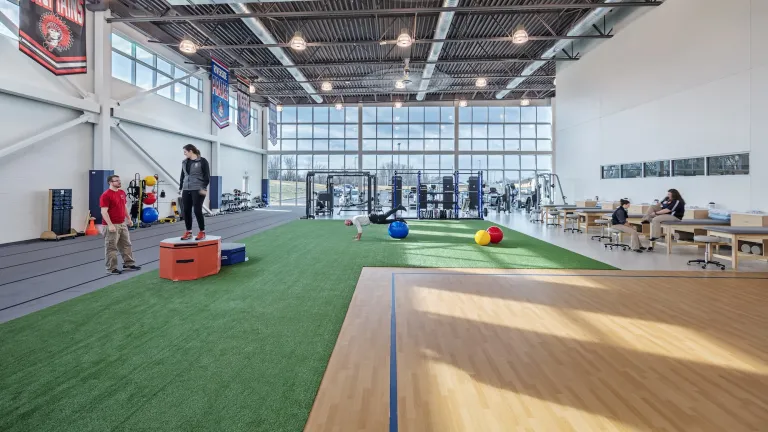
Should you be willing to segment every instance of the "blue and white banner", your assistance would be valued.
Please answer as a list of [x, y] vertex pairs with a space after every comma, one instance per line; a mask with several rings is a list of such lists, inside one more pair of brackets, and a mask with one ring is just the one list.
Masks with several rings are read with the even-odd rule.
[[211, 110], [212, 119], [217, 126], [222, 129], [228, 126], [230, 121], [229, 116], [229, 70], [223, 63], [212, 57], [211, 68], [211, 80], [212, 94], [211, 101], [212, 105]]
[[277, 119], [278, 113], [275, 104], [271, 103], [269, 105], [269, 117], [268, 121], [269, 131], [269, 140], [273, 146], [277, 146]]
[[251, 134], [251, 115], [250, 117], [251, 106], [249, 93], [250, 81], [243, 77], [237, 75], [237, 110], [238, 116], [237, 127], [244, 138]]

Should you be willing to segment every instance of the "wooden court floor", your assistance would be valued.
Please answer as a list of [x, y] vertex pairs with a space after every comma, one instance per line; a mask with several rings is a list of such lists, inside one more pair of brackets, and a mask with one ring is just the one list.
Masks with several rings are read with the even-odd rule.
[[365, 268], [362, 274], [307, 423], [305, 431], [483, 431], [768, 431], [768, 274], [635, 272]]

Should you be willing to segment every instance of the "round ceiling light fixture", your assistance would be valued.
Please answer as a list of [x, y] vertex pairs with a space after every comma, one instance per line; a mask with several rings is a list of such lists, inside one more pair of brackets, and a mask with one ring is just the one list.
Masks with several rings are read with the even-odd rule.
[[188, 39], [185, 39], [180, 42], [179, 46], [179, 50], [184, 53], [189, 54], [195, 54], [197, 51], [197, 47], [195, 43]]
[[487, 79], [483, 77], [479, 77], [481, 78], [477, 78], [476, 82], [476, 86], [479, 87], [486, 87], [488, 83], [487, 84]]
[[250, 84], [252, 85], [249, 85], [249, 93], [252, 94], [256, 93], [256, 89], [254, 85]]
[[403, 104], [401, 101], [395, 101], [394, 104], [394, 108], [402, 108]]
[[459, 106], [462, 107], [466, 107], [468, 106], [468, 102], [464, 99], [460, 99], [462, 100], [459, 100]]
[[279, 105], [276, 105], [276, 111], [278, 112], [282, 112], [283, 110], [283, 106], [281, 104], [277, 104]]
[[520, 100], [520, 105], [523, 106], [529, 106], [531, 102], [530, 99], [525, 98]]
[[406, 86], [405, 82], [402, 80], [397, 80], [395, 83], [395, 88], [400, 89], [404, 89]]
[[408, 47], [412, 45], [413, 41], [412, 37], [410, 35], [407, 30], [408, 29], [402, 28], [401, 32], [396, 41], [396, 45], [400, 47]]
[[340, 111], [344, 108], [342, 103], [336, 103], [335, 105], [335, 109]]
[[333, 88], [331, 82], [327, 81], [324, 81], [321, 85], [321, 90], [324, 91], [331, 91]]
[[523, 44], [529, 41], [529, 35], [525, 28], [522, 24], [515, 27], [512, 37], [512, 42], [515, 44]]
[[306, 41], [303, 37], [302, 33], [300, 32], [296, 32], [292, 38], [289, 43], [291, 48], [298, 51], [302, 51], [302, 50], [306, 49], [307, 45]]

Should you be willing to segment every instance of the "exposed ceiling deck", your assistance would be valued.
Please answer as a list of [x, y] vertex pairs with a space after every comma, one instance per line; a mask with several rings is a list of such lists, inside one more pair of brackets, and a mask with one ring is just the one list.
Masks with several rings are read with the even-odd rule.
[[[579, 35], [568, 35], [572, 27], [603, 2], [592, 0], [453, 0], [454, 7], [442, 7], [452, 1], [430, 0], [361, 0], [298, 1], [259, 3], [177, 5], [181, 3], [214, 3], [209, 0], [112, 0], [114, 21], [126, 21], [147, 35], [178, 50], [178, 43], [186, 38], [198, 45], [197, 54], [187, 55], [191, 63], [206, 68], [212, 55], [223, 61], [236, 73], [248, 77], [256, 88], [255, 98], [293, 104], [371, 101], [413, 101], [424, 88], [423, 100], [493, 99], [535, 61], [542, 61], [541, 66], [518, 83], [503, 97], [509, 99], [554, 97], [555, 62], [578, 61], [578, 54], [564, 50], [546, 57], [546, 52], [562, 39], [611, 38], [598, 25]], [[530, 41], [519, 45], [511, 42], [512, 32], [521, 24], [530, 36]], [[307, 43], [305, 51], [293, 50], [288, 44], [295, 33], [300, 31]], [[264, 43], [253, 30], [253, 22], [260, 22], [275, 41]], [[611, 3], [611, 8], [657, 6], [659, 1]], [[415, 42], [409, 47], [396, 46], [395, 41], [405, 28]], [[403, 89], [395, 88], [395, 82], [403, 77], [406, 60], [409, 64], [409, 78], [412, 82]], [[450, 24], [442, 37], [434, 40], [441, 13]], [[481, 89], [475, 85], [478, 77], [487, 78], [487, 86]], [[332, 91], [320, 90], [323, 81], [332, 83]], [[430, 57], [430, 49], [440, 45], [439, 55]], [[421, 78], [430, 78], [422, 86]]]

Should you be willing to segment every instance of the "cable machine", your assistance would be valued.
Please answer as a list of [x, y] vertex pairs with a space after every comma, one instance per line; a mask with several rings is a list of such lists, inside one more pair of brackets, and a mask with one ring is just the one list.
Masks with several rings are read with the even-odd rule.
[[317, 212], [315, 208], [315, 183], [314, 179], [315, 175], [326, 175], [326, 192], [318, 195], [317, 201], [326, 202], [326, 210], [329, 214], [333, 214], [334, 200], [334, 188], [333, 179], [336, 177], [355, 177], [367, 179], [366, 186], [366, 197], [367, 211], [369, 214], [373, 212], [377, 183], [376, 176], [367, 171], [347, 171], [320, 170], [308, 172], [306, 178], [306, 215], [301, 219], [314, 219]]
[[[422, 183], [422, 171], [417, 171], [416, 200], [415, 204], [417, 217], [411, 219], [484, 219], [482, 185], [482, 172], [472, 173], [455, 171], [452, 176], [442, 176], [442, 191], [435, 190], [430, 191], [427, 184]], [[403, 192], [402, 175], [413, 175], [413, 172], [396, 172], [392, 178], [392, 206], [396, 207], [401, 204]], [[462, 200], [459, 191], [459, 174], [470, 174], [468, 181], [468, 189], [467, 197]], [[439, 195], [441, 199], [434, 199]], [[428, 198], [432, 194], [432, 199]]]
[[557, 174], [549, 173], [538, 173], [536, 177], [537, 183], [536, 187], [539, 198], [536, 203], [536, 208], [538, 211], [540, 204], [556, 204], [555, 199], [556, 189], [559, 189], [563, 204], [563, 205], [567, 205], [566, 197], [563, 192], [558, 175]]

